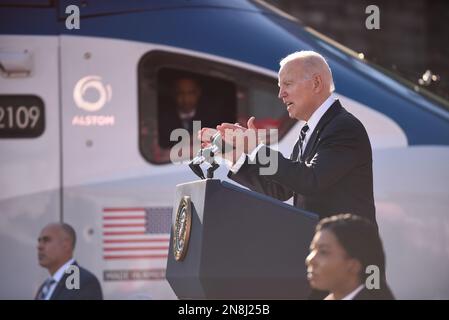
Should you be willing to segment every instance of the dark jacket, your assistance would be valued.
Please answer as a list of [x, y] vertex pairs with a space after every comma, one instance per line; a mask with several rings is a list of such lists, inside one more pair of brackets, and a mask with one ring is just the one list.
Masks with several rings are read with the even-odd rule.
[[382, 285], [380, 289], [370, 289], [370, 290], [365, 287], [352, 299], [355, 300], [395, 300], [395, 298], [388, 285], [384, 284], [385, 285]]
[[[79, 270], [80, 280], [80, 284], [79, 289], [68, 289], [66, 286], [66, 280], [72, 274], [65, 273], [61, 279], [56, 286], [49, 300], [102, 300], [103, 296], [101, 286], [96, 276], [86, 269], [80, 266], [75, 262], [72, 264], [78, 266]], [[38, 289], [38, 294], [41, 290], [42, 286]]]

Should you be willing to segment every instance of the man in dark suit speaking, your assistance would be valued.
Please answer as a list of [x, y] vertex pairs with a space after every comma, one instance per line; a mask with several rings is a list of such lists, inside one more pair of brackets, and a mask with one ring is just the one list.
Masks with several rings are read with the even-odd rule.
[[[50, 275], [39, 288], [35, 297], [36, 300], [99, 300], [103, 299], [101, 287], [97, 278], [89, 271], [79, 266], [73, 257], [73, 253], [76, 241], [76, 234], [74, 230], [70, 225], [63, 223], [51, 223], [42, 229], [38, 239], [38, 256], [39, 264], [48, 270]], [[80, 277], [76, 280], [72, 277]]]
[[[353, 115], [345, 110], [333, 94], [334, 86], [331, 71], [325, 59], [314, 51], [301, 51], [289, 55], [280, 62], [279, 79], [279, 97], [285, 104], [290, 117], [306, 122], [298, 134], [298, 139], [289, 158], [285, 158], [281, 153], [269, 148], [259, 141], [252, 145], [245, 142], [243, 148], [236, 147], [242, 152], [229, 152], [223, 156], [232, 162], [228, 176], [233, 180], [251, 189], [285, 201], [293, 197], [295, 206], [317, 213], [322, 218], [340, 213], [350, 213], [365, 217], [376, 224], [373, 194], [372, 156], [370, 141], [363, 124]], [[246, 129], [238, 124], [224, 123], [217, 127], [228, 144], [243, 143], [226, 137], [228, 130], [235, 131], [257, 130], [254, 125], [254, 117], [249, 119]], [[262, 175], [260, 169], [264, 166], [261, 156], [270, 154], [269, 158], [277, 160], [277, 170], [268, 175]], [[210, 129], [204, 128], [198, 133], [205, 146]]]

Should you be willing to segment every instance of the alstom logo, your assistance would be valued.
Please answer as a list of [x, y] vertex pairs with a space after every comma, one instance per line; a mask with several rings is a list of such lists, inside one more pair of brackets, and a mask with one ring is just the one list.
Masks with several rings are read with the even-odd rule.
[[111, 100], [112, 94], [112, 87], [108, 84], [103, 84], [101, 76], [90, 75], [80, 79], [76, 84], [74, 88], [73, 94], [73, 98], [76, 105], [80, 108], [87, 111], [92, 112], [97, 111], [104, 107], [105, 104]]

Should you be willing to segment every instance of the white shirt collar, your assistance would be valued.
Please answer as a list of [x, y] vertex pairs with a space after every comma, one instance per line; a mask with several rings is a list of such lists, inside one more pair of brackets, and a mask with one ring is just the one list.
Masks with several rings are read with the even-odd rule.
[[189, 120], [194, 117], [196, 113], [196, 109], [195, 109], [190, 112], [184, 113], [186, 112], [179, 112], [179, 116], [181, 120]]
[[310, 118], [307, 122], [309, 129], [307, 133], [311, 134], [315, 129], [317, 125], [322, 117], [335, 101], [336, 97], [334, 93], [331, 93], [329, 97], [324, 101], [318, 109], [316, 109]]
[[75, 262], [75, 259], [73, 258], [69, 260], [54, 273], [52, 277], [56, 282], [59, 282], [63, 276], [67, 268]]
[[353, 300], [356, 295], [364, 288], [364, 286], [362, 283], [361, 285], [357, 287], [357, 288], [347, 295], [340, 300]]

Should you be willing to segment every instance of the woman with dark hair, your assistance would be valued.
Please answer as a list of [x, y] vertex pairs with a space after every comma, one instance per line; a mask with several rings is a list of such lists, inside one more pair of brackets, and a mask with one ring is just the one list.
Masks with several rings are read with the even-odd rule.
[[[315, 235], [312, 241], [309, 254], [306, 259], [309, 283], [313, 289], [331, 292], [325, 299], [330, 300], [390, 300], [394, 297], [386, 282], [385, 275], [385, 256], [381, 240], [376, 226], [368, 220], [352, 214], [342, 214], [322, 219], [316, 227]], [[374, 281], [367, 288], [366, 283], [371, 283], [370, 279]], [[376, 277], [376, 270], [378, 279], [371, 278]]]

